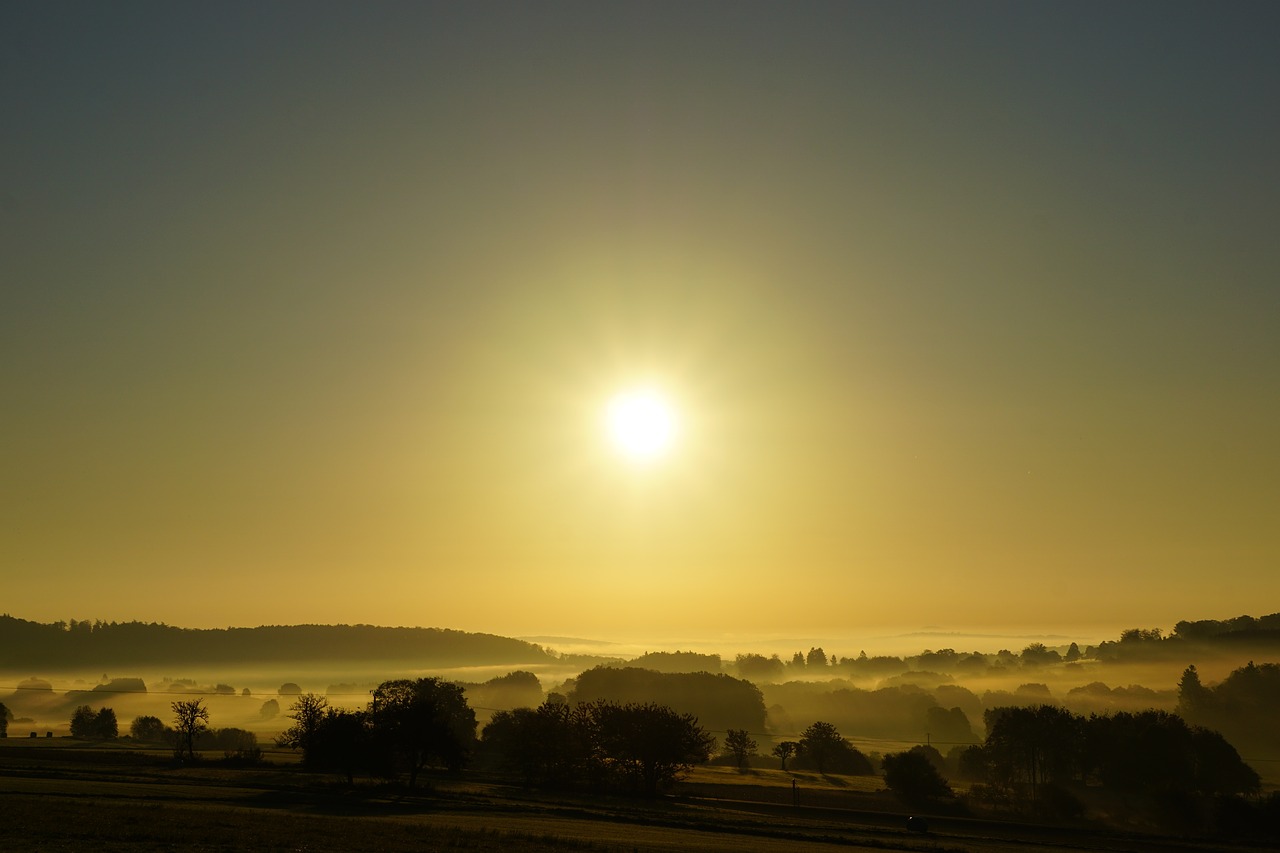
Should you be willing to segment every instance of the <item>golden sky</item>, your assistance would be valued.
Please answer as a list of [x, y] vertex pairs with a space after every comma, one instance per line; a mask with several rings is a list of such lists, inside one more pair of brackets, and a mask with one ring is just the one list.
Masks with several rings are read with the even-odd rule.
[[[1011, 4], [216, 4], [17, 4], [0, 13], [5, 125], [0, 206], [0, 466], [0, 609], [28, 619], [144, 619], [194, 626], [319, 622], [430, 625], [515, 635], [660, 636], [767, 633], [846, 634], [880, 626], [1145, 625], [1273, 611], [1280, 594], [1280, 254], [1273, 227], [1280, 218], [1280, 17], [1269, 6]], [[671, 452], [645, 466], [630, 465], [607, 444], [601, 418], [615, 392], [640, 385], [663, 389], [681, 424]]]

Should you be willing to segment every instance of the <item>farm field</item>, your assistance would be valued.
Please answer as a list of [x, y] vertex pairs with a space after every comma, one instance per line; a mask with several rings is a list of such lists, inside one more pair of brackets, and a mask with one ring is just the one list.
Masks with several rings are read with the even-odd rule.
[[[827, 777], [759, 770], [743, 776], [726, 768], [700, 768], [670, 796], [654, 802], [617, 797], [533, 793], [484, 775], [430, 777], [417, 791], [370, 783], [347, 788], [330, 777], [300, 772], [287, 753], [272, 754], [267, 764], [239, 768], [216, 761], [177, 766], [162, 752], [86, 747], [68, 739], [38, 742], [11, 740], [0, 744], [0, 849], [42, 851], [256, 850], [261, 851], [555, 851], [699, 851], [902, 850], [937, 851], [1223, 850], [1223, 845], [1199, 845], [1195, 841], [933, 816], [929, 835], [906, 832], [906, 815], [872, 777]], [[797, 780], [794, 805], [790, 779]]]

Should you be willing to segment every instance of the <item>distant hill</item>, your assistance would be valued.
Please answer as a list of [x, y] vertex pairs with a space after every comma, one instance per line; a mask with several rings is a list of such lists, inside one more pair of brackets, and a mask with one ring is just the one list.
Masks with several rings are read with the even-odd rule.
[[27, 671], [47, 667], [165, 664], [320, 662], [377, 660], [407, 662], [420, 666], [461, 666], [547, 663], [557, 659], [539, 645], [508, 637], [435, 628], [382, 627], [366, 625], [305, 625], [215, 629], [180, 628], [159, 623], [83, 621], [39, 623], [0, 614], [0, 669]]

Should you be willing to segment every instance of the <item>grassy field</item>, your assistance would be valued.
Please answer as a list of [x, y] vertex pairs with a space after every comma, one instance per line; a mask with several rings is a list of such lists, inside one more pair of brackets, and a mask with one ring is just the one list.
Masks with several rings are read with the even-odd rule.
[[305, 773], [289, 762], [236, 768], [214, 760], [179, 766], [163, 753], [87, 747], [65, 738], [39, 742], [0, 741], [0, 850], [28, 851], [335, 851], [724, 851], [728, 853], [838, 850], [981, 851], [1035, 850], [1044, 853], [1085, 850], [1179, 851], [1222, 850], [1222, 845], [1201, 846], [1189, 841], [1075, 828], [1057, 828], [958, 818], [932, 817], [928, 836], [906, 832], [906, 814], [873, 777], [827, 777], [760, 769], [743, 775], [724, 767], [700, 768], [670, 796], [653, 802], [619, 797], [535, 793], [484, 775], [434, 776], [418, 791], [371, 783], [347, 787], [331, 777]]

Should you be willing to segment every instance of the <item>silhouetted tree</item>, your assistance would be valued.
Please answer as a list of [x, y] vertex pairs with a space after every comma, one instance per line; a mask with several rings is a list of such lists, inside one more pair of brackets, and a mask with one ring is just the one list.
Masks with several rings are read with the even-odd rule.
[[807, 667], [823, 667], [827, 666], [827, 657], [824, 651], [821, 647], [811, 647], [806, 657], [805, 661]]
[[161, 742], [165, 739], [167, 732], [165, 724], [157, 717], [144, 715], [135, 717], [130, 726], [130, 735], [134, 740], [142, 742]]
[[276, 742], [278, 746], [302, 750], [304, 764], [310, 764], [315, 758], [312, 748], [315, 735], [329, 706], [326, 698], [310, 693], [298, 697], [289, 710], [288, 716], [295, 722], [277, 737]]
[[403, 764], [408, 770], [410, 788], [414, 787], [419, 771], [435, 761], [455, 772], [465, 764], [475, 739], [477, 724], [474, 713], [466, 701], [461, 687], [435, 678], [421, 678], [416, 680], [396, 680], [384, 682], [374, 692], [371, 708], [371, 722], [375, 741], [384, 747], [391, 758]]
[[96, 715], [91, 707], [86, 704], [75, 708], [70, 721], [70, 732], [72, 737], [87, 739], [93, 737], [93, 728]]
[[515, 671], [493, 678], [483, 683], [459, 683], [469, 703], [474, 702], [476, 706], [505, 709], [520, 707], [533, 707], [543, 702], [543, 691], [540, 681], [534, 673], [525, 671]]
[[649, 652], [629, 662], [636, 667], [669, 673], [690, 673], [701, 672], [718, 673], [722, 671], [721, 657], [717, 654], [704, 654], [691, 651], [677, 651], [675, 652]]
[[796, 754], [798, 750], [798, 744], [793, 741], [782, 741], [774, 746], [771, 754], [780, 759], [782, 772], [786, 770], [786, 762]]
[[803, 732], [798, 744], [798, 751], [801, 758], [820, 773], [834, 772], [857, 775], [868, 775], [874, 772], [868, 759], [841, 736], [834, 725], [820, 721], [812, 724]]
[[739, 729], [731, 729], [727, 731], [723, 750], [725, 754], [733, 756], [737, 766], [741, 770], [747, 770], [750, 757], [756, 755], [758, 750], [758, 743], [750, 735], [748, 731]]
[[527, 786], [569, 787], [587, 781], [593, 745], [587, 716], [564, 703], [548, 700], [535, 709], [523, 708], [495, 713], [482, 732], [482, 748], [496, 758], [497, 763], [506, 769], [519, 773]]
[[[1246, 666], [1238, 668], [1216, 685], [1198, 690], [1190, 682], [1183, 691], [1191, 701], [1185, 703], [1189, 721], [1221, 731], [1233, 745], [1257, 754], [1268, 755], [1280, 752], [1280, 726], [1275, 726], [1276, 708], [1280, 707], [1280, 663], [1255, 664], [1252, 660]], [[1225, 637], [1238, 636], [1229, 632]]]
[[1257, 773], [1242, 760], [1238, 752], [1219, 732], [1194, 725], [1191, 729], [1191, 748], [1195, 758], [1192, 788], [1201, 793], [1213, 795], [1256, 794], [1259, 790], [1261, 781]]
[[735, 660], [736, 671], [739, 677], [753, 681], [766, 682], [778, 680], [785, 675], [785, 665], [776, 654], [768, 657], [758, 654], [739, 654]]
[[1023, 666], [1038, 666], [1060, 662], [1062, 657], [1057, 651], [1048, 649], [1044, 644], [1039, 642], [1030, 644], [1024, 648], [1020, 656]]
[[1179, 682], [1177, 712], [1186, 720], [1204, 723], [1210, 714], [1213, 695], [1211, 691], [1204, 687], [1200, 680], [1197, 669], [1194, 665], [1190, 665], [1184, 671]]
[[679, 713], [668, 707], [654, 704], [617, 704], [601, 701], [581, 706], [590, 727], [598, 758], [607, 774], [619, 777], [628, 787], [654, 797], [660, 789], [674, 783], [693, 766], [709, 760], [715, 738], [702, 729], [694, 715]]
[[882, 760], [886, 786], [906, 804], [916, 806], [943, 799], [949, 799], [955, 795], [934, 764], [923, 751], [914, 749], [908, 751], [886, 754]]
[[208, 729], [209, 711], [203, 705], [203, 699], [171, 702], [171, 708], [174, 714], [174, 728], [177, 739], [175, 751], [180, 758], [184, 753], [194, 761], [196, 737]]
[[261, 757], [261, 751], [258, 745], [256, 736], [253, 732], [235, 727], [228, 727], [206, 733], [201, 741], [211, 741], [209, 748], [221, 750], [226, 758], [250, 762], [257, 762]]
[[117, 716], [112, 708], [104, 707], [99, 710], [95, 720], [95, 736], [101, 739], [113, 739], [118, 737], [119, 732]]
[[339, 772], [345, 777], [348, 784], [353, 784], [355, 771], [364, 766], [369, 755], [370, 737], [368, 712], [348, 710], [326, 708], [324, 715], [318, 722], [309, 742], [309, 750], [306, 756], [309, 767]]
[[1082, 720], [1069, 712], [1052, 705], [1042, 705], [1035, 707], [1008, 707], [987, 710], [985, 717], [988, 734], [985, 747], [988, 759], [999, 772], [993, 782], [1008, 784], [1022, 783], [1027, 784], [1031, 800], [1035, 799], [1038, 786], [1050, 781], [1065, 781], [1080, 776], [1083, 743]]
[[7, 707], [2, 703], [0, 703], [0, 737], [7, 737], [7, 731], [9, 720], [11, 713]]
[[794, 654], [790, 664], [793, 669], [802, 670], [805, 668], [806, 662], [804, 654], [798, 651], [794, 653]]
[[111, 739], [118, 736], [118, 722], [113, 709], [105, 707], [96, 712], [87, 704], [76, 708], [71, 718], [70, 729], [72, 737], [88, 739]]
[[1063, 783], [1092, 776], [1112, 791], [1175, 796], [1199, 795], [1216, 796], [1255, 793], [1259, 785], [1258, 775], [1242, 761], [1234, 748], [1216, 731], [1191, 726], [1174, 714], [1157, 710], [1096, 716], [1086, 719], [1049, 705], [1035, 708], [1000, 708], [987, 711], [988, 736], [984, 746], [967, 749], [958, 756], [960, 774], [1010, 790], [1024, 790], [1040, 812], [1068, 816], [1079, 813], [1080, 804], [1061, 787]]
[[578, 704], [602, 700], [623, 704], [659, 704], [696, 717], [708, 729], [723, 731], [733, 728], [761, 731], [765, 727], [766, 713], [761, 689], [748, 681], [721, 673], [663, 673], [632, 667], [601, 667], [586, 670], [578, 676], [571, 698]]
[[264, 701], [259, 710], [259, 716], [264, 720], [274, 719], [279, 713], [279, 702], [275, 699], [269, 699]]
[[935, 706], [926, 709], [926, 724], [932, 739], [942, 743], [972, 743], [976, 741], [970, 721], [961, 708], [955, 707], [948, 709]]
[[1088, 728], [1091, 755], [1098, 777], [1105, 786], [1118, 790], [1146, 792], [1173, 791], [1226, 794], [1255, 793], [1259, 784], [1258, 775], [1240, 760], [1238, 753], [1218, 732], [1188, 725], [1177, 715], [1158, 710], [1148, 710], [1136, 714], [1124, 712], [1090, 719]]
[[288, 696], [294, 696], [301, 695], [302, 691], [300, 686], [292, 682], [286, 682], [279, 687], [277, 692], [279, 696], [283, 697]]

